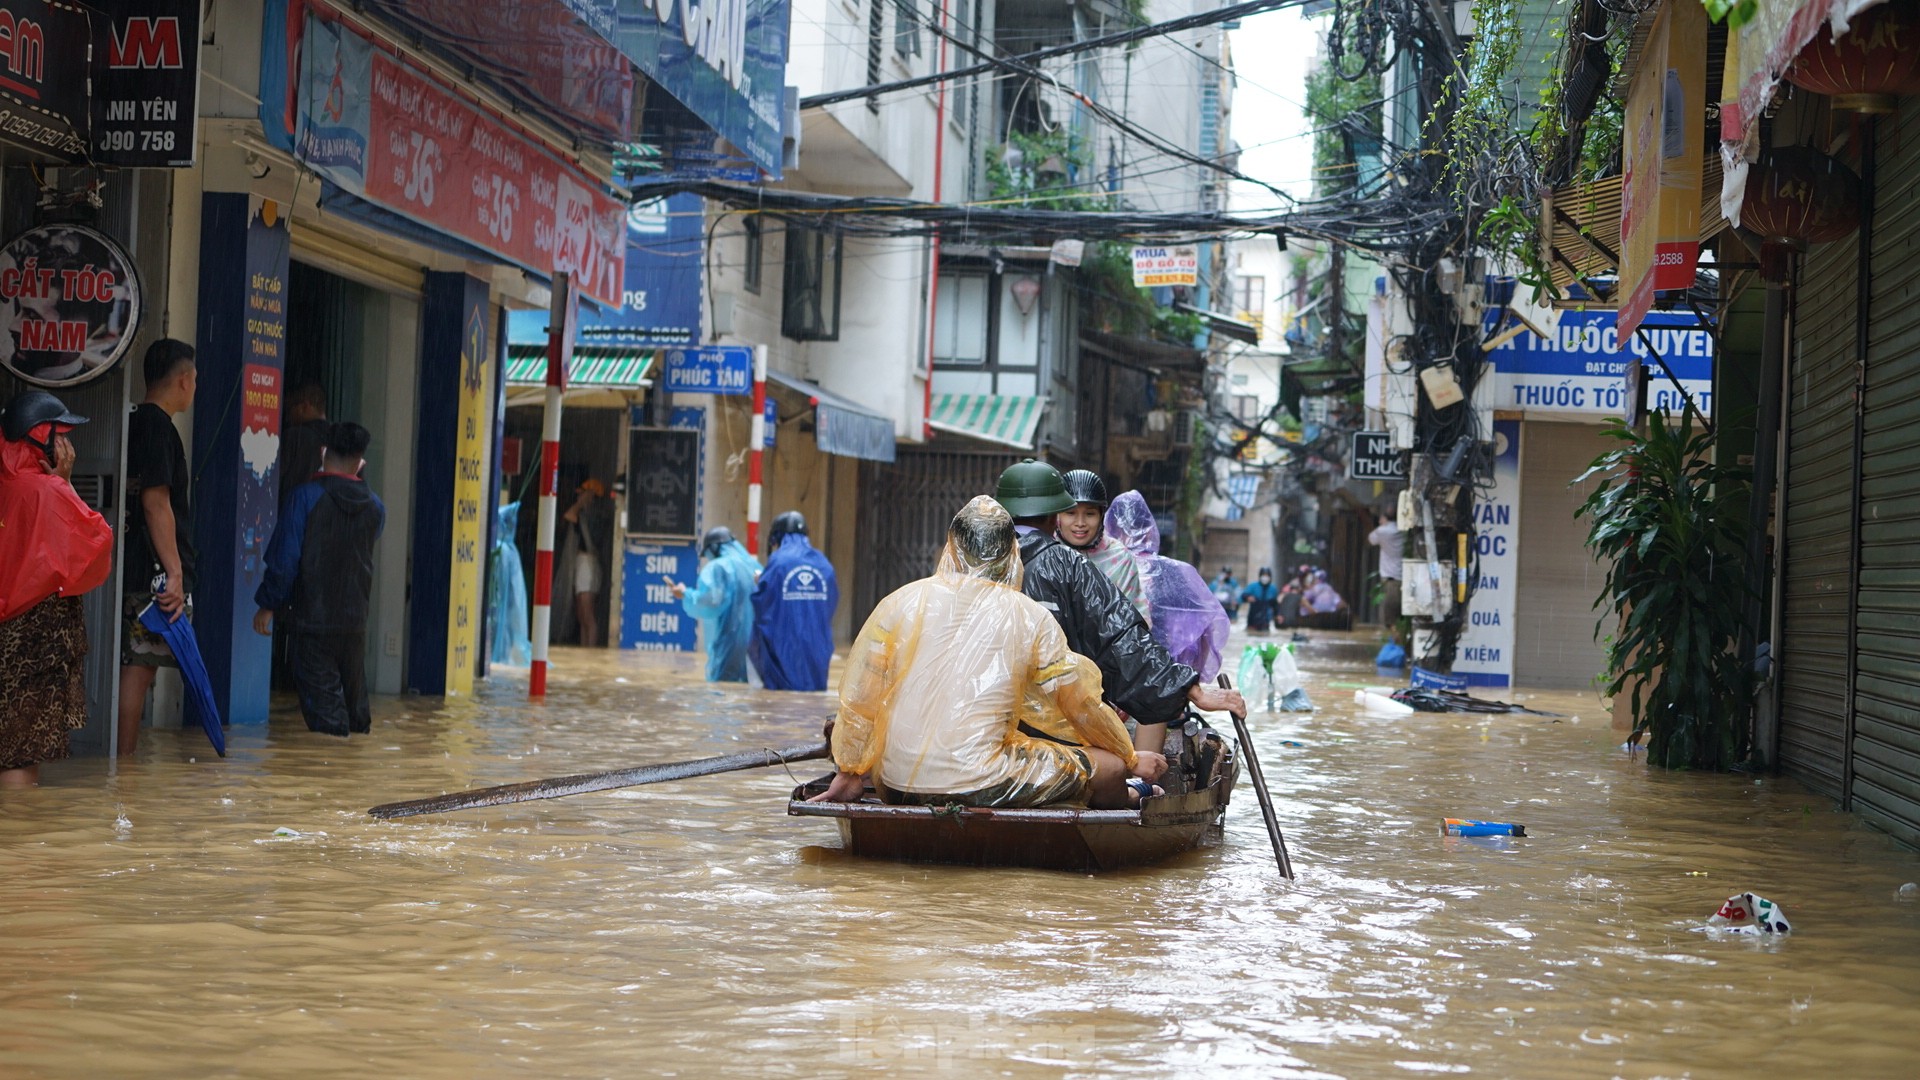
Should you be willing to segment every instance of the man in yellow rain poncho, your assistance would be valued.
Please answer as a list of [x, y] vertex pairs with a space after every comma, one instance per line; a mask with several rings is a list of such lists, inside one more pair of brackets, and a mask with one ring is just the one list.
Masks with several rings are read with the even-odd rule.
[[[984, 495], [971, 501], [955, 518], [935, 576], [907, 585], [881, 601], [853, 645], [840, 689], [841, 705], [831, 737], [837, 775], [818, 801], [857, 801], [871, 778], [885, 800], [900, 803], [1014, 807], [1066, 802], [1108, 809], [1135, 805], [1167, 767], [1161, 754], [1135, 751], [1123, 724], [1101, 700], [1100, 672], [1091, 662], [1071, 652], [1056, 619], [1020, 591], [1021, 567], [1012, 519], [998, 503]], [[1019, 730], [1021, 724], [1079, 745], [1036, 738]]]

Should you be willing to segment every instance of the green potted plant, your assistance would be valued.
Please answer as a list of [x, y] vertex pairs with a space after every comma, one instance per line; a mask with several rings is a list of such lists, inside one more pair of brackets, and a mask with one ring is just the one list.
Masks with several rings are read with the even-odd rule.
[[1713, 462], [1711, 430], [1697, 430], [1691, 408], [1678, 421], [1651, 413], [1643, 433], [1615, 419], [1606, 433], [1620, 444], [1595, 460], [1581, 481], [1599, 475], [1603, 480], [1576, 513], [1590, 521], [1587, 545], [1607, 568], [1603, 591], [1594, 606], [1602, 611], [1601, 630], [1613, 623], [1604, 693], [1630, 695], [1634, 740], [1645, 739], [1650, 762], [1663, 767], [1726, 770], [1745, 761], [1750, 750], [1748, 675], [1736, 653], [1745, 588], [1743, 571], [1748, 490], [1747, 470]]

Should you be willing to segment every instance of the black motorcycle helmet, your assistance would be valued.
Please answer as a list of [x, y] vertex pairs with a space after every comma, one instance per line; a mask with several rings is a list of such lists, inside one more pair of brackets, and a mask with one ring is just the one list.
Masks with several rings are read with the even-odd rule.
[[32, 431], [50, 423], [56, 428], [68, 430], [88, 422], [87, 418], [72, 413], [58, 397], [44, 390], [30, 389], [17, 394], [5, 407], [4, 417], [0, 417], [0, 432], [9, 441], [28, 441], [44, 450], [51, 460], [53, 453], [52, 430], [45, 441], [31, 438]]
[[1104, 510], [1111, 504], [1103, 480], [1095, 472], [1083, 469], [1075, 469], [1065, 473], [1062, 478], [1068, 495], [1074, 499], [1077, 504], [1092, 504]]
[[777, 550], [784, 539], [790, 535], [808, 536], [807, 526], [803, 515], [796, 511], [787, 511], [776, 516], [771, 523], [769, 535], [769, 550]]
[[723, 526], [717, 526], [707, 531], [701, 542], [700, 551], [703, 556], [711, 558], [717, 557], [725, 546], [735, 541], [729, 529]]

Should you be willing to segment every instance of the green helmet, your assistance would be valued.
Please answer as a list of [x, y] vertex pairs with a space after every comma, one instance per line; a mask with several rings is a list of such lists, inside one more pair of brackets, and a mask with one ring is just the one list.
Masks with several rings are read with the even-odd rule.
[[1067, 491], [1062, 475], [1054, 466], [1029, 458], [1007, 468], [1001, 475], [996, 486], [995, 498], [1014, 518], [1038, 518], [1072, 509], [1077, 502]]

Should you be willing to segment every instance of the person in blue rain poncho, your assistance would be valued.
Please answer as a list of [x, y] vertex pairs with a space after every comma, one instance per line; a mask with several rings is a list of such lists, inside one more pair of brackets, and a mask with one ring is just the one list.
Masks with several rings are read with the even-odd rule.
[[751, 601], [760, 565], [724, 526], [708, 530], [701, 543], [701, 553], [707, 560], [692, 588], [674, 581], [670, 587], [686, 612], [700, 620], [702, 637], [707, 653], [707, 681], [747, 682], [748, 647], [753, 630], [754, 613]]
[[520, 555], [516, 541], [521, 503], [517, 501], [503, 505], [496, 512], [495, 540], [491, 553], [488, 580], [488, 619], [491, 632], [490, 657], [492, 663], [522, 667], [530, 664], [531, 650], [526, 582]]
[[835, 571], [825, 556], [811, 545], [803, 515], [791, 510], [776, 517], [771, 525], [768, 561], [753, 595], [754, 625], [751, 647], [751, 662], [768, 690], [819, 691], [827, 690], [828, 670], [833, 651], [832, 620], [839, 596]]

